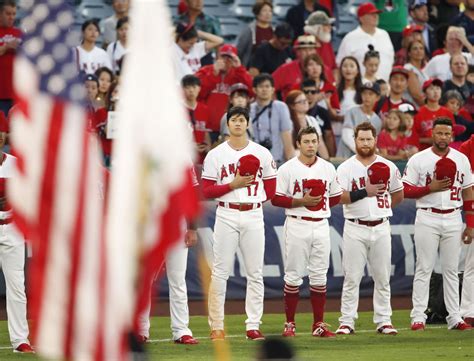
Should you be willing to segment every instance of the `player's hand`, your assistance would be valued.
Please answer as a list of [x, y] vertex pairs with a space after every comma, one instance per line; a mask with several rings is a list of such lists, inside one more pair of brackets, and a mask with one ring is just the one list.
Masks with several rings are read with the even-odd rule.
[[463, 232], [462, 236], [462, 240], [464, 244], [471, 244], [473, 240], [474, 236], [474, 229], [472, 228], [466, 227]]
[[232, 58], [232, 65], [233, 67], [237, 67], [241, 66], [241, 62], [240, 58], [236, 55], [233, 55]]
[[224, 70], [226, 66], [225, 61], [224, 59], [220, 58], [218, 58], [214, 63], [213, 67], [214, 69], [214, 75], [217, 75]]
[[209, 151], [210, 147], [210, 145], [206, 143], [200, 143], [198, 144], [197, 145], [197, 149], [198, 153], [205, 153]]
[[310, 195], [310, 191], [308, 191], [304, 196], [302, 199], [302, 205], [305, 206], [314, 206], [318, 205], [321, 201], [323, 197], [321, 195], [315, 197]]
[[367, 178], [367, 184], [365, 188], [367, 192], [367, 196], [369, 197], [373, 197], [385, 192], [385, 185], [381, 184], [371, 184], [369, 180]]
[[197, 242], [198, 238], [197, 237], [197, 232], [198, 231], [189, 229], [189, 230], [186, 231], [185, 236], [185, 244], [187, 248], [193, 247]]
[[442, 180], [433, 179], [431, 183], [428, 185], [430, 192], [430, 193], [444, 191], [449, 189], [451, 184], [451, 183], [450, 179], [447, 178]]
[[254, 180], [254, 176], [250, 175], [251, 176], [241, 176], [239, 171], [238, 169], [234, 179], [230, 184], [230, 188], [233, 189], [243, 188], [249, 186], [251, 186]]

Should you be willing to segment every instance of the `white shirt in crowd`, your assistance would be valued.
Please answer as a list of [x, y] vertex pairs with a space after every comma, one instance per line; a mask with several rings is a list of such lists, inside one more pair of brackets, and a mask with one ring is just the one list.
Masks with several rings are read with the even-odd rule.
[[118, 72], [120, 67], [119, 67], [118, 63], [127, 52], [127, 49], [123, 47], [122, 43], [118, 40], [111, 43], [109, 44], [107, 48], [107, 53], [109, 57], [112, 67], [113, 72], [116, 73]]
[[100, 25], [101, 25], [101, 32], [103, 36], [103, 39], [106, 44], [109, 44], [115, 41], [116, 41], [116, 28], [118, 20], [118, 19], [114, 13], [113, 15], [103, 20]]
[[201, 66], [200, 59], [206, 55], [206, 45], [205, 41], [201, 41], [194, 44], [188, 53], [186, 53], [175, 43], [173, 43], [173, 47], [176, 58], [175, 65], [175, 70], [178, 81], [180, 81], [184, 76], [189, 74], [193, 74], [199, 70]]
[[377, 73], [377, 77], [383, 79], [388, 82], [390, 73], [394, 62], [394, 49], [390, 37], [386, 31], [378, 28], [377, 27], [373, 35], [366, 33], [359, 25], [356, 29], [350, 32], [343, 38], [338, 50], [336, 61], [339, 66], [343, 58], [350, 55], [355, 57], [358, 61], [361, 69], [362, 74], [365, 74], [365, 68], [363, 65], [364, 56], [368, 49], [369, 44], [373, 45], [375, 50], [379, 52], [380, 56], [380, 65]]
[[[452, 78], [452, 74], [450, 68], [450, 56], [449, 52], [444, 54], [438, 55], [432, 58], [428, 63], [423, 70], [429, 78], [437, 78], [443, 81], [448, 80]], [[463, 54], [468, 60], [468, 64], [474, 64], [474, 59], [470, 53], [463, 52]]]
[[80, 71], [84, 71], [88, 74], [93, 74], [101, 67], [107, 67], [112, 70], [112, 65], [110, 59], [105, 50], [102, 49], [96, 46], [91, 51], [87, 51], [80, 46], [76, 46], [74, 54], [75, 52], [76, 62]]

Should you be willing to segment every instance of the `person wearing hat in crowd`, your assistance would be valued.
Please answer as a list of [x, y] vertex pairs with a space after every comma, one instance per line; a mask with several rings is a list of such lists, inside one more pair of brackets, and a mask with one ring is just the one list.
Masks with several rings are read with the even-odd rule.
[[412, 0], [409, 6], [409, 14], [411, 18], [412, 24], [420, 26], [422, 28], [421, 32], [423, 37], [425, 46], [427, 51], [427, 55], [430, 56], [438, 47], [435, 29], [428, 23], [429, 19], [428, 2], [427, 0]]
[[395, 54], [395, 59], [394, 66], [403, 66], [407, 63], [408, 59], [408, 51], [407, 49], [409, 44], [416, 40], [421, 41], [424, 45], [424, 40], [422, 34], [423, 28], [419, 25], [413, 24], [409, 24], [403, 29], [402, 34], [401, 47]]
[[393, 0], [389, 1], [383, 0], [374, 0], [374, 3], [377, 8], [382, 11], [380, 15], [379, 24], [380, 28], [387, 31], [394, 47], [394, 50], [397, 51], [401, 48], [402, 34], [403, 29], [407, 26], [408, 18], [408, 8], [406, 0]]
[[85, 74], [84, 77], [84, 83], [86, 94], [87, 106], [92, 113], [94, 113], [100, 105], [98, 101], [99, 87], [99, 81], [96, 75], [92, 74]]
[[406, 149], [407, 155], [409, 159], [412, 156], [417, 153], [420, 147], [419, 140], [417, 133], [413, 131], [414, 121], [414, 117], [417, 113], [416, 108], [412, 104], [408, 103], [404, 103], [399, 105], [398, 109], [403, 115], [403, 120], [405, 127]]
[[288, 10], [286, 15], [285, 20], [293, 29], [295, 38], [300, 36], [304, 34], [305, 21], [307, 20], [310, 14], [316, 11], [322, 11], [330, 17], [330, 12], [328, 8], [320, 4], [319, 0], [301, 0], [298, 4], [293, 6]]
[[250, 89], [252, 85], [252, 78], [240, 61], [238, 56], [236, 46], [229, 44], [224, 44], [219, 48], [215, 64], [203, 66], [195, 75], [201, 80], [201, 89], [198, 100], [203, 102], [208, 105], [210, 113], [208, 127], [211, 131], [210, 136], [213, 143], [218, 139], [220, 128], [220, 121], [222, 116], [226, 111], [228, 103], [230, 87], [236, 83], [243, 83]]
[[466, 0], [463, 2], [464, 6], [464, 11], [462, 12], [456, 17], [450, 23], [455, 26], [462, 27], [466, 30], [466, 34], [470, 42], [474, 44], [474, 0]]
[[273, 32], [273, 37], [267, 42], [265, 42], [257, 46], [250, 60], [249, 67], [249, 73], [254, 77], [261, 73], [273, 73], [277, 68], [283, 64], [291, 62], [293, 56], [290, 47], [293, 37], [293, 30], [289, 24], [285, 23], [280, 23], [275, 28]]
[[[241, 83], [237, 83], [232, 85], [230, 89], [229, 102], [228, 106], [227, 111], [233, 107], [240, 107], [250, 110], [250, 106], [249, 89], [245, 84]], [[222, 116], [221, 122], [220, 135], [220, 140], [223, 141], [228, 139], [229, 133], [227, 122], [227, 112]], [[247, 130], [247, 132], [250, 140], [253, 138], [251, 126]]]
[[374, 111], [374, 107], [380, 96], [380, 88], [378, 84], [379, 83], [367, 82], [362, 85], [361, 92], [362, 103], [358, 106], [353, 107], [345, 114], [341, 137], [337, 150], [337, 157], [346, 158], [353, 156], [356, 152], [356, 145], [354, 141], [354, 128], [358, 125], [364, 122], [369, 122], [374, 128], [377, 134], [379, 134], [382, 128], [382, 120]]
[[369, 44], [373, 45], [374, 49], [380, 53], [380, 64], [378, 77], [383, 79], [388, 80], [394, 59], [394, 49], [390, 38], [387, 32], [377, 27], [378, 26], [380, 10], [377, 9], [374, 4], [367, 2], [360, 5], [357, 11], [357, 15], [359, 20], [360, 25], [354, 30], [350, 32], [343, 38], [338, 50], [336, 58], [337, 63], [340, 64], [343, 58], [350, 55], [355, 57], [358, 61], [362, 69], [362, 73], [366, 73], [363, 64], [363, 59]]
[[407, 89], [409, 75], [407, 70], [400, 66], [396, 66], [392, 68], [389, 79], [390, 91], [389, 96], [381, 98], [374, 109], [381, 119], [384, 119], [385, 115], [392, 109], [397, 109], [400, 104], [405, 103], [411, 103], [403, 97], [404, 94]]
[[426, 104], [419, 108], [417, 115], [415, 117], [414, 130], [417, 134], [420, 142], [420, 151], [430, 147], [432, 143], [431, 133], [433, 126], [433, 121], [437, 118], [442, 117], [450, 119], [454, 123], [454, 117], [451, 111], [439, 104], [441, 97], [441, 91], [443, 83], [440, 79], [432, 78], [424, 82], [422, 89], [426, 97]]

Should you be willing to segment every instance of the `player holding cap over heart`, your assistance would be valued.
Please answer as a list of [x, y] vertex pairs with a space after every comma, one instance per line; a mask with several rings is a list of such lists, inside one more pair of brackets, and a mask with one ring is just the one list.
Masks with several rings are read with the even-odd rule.
[[255, 340], [265, 339], [259, 329], [263, 312], [264, 289], [263, 278], [264, 244], [264, 228], [262, 203], [274, 196], [276, 184], [276, 165], [268, 149], [248, 139], [249, 114], [246, 108], [234, 107], [227, 112], [227, 122], [230, 138], [209, 152], [204, 161], [202, 176], [203, 195], [207, 198], [215, 198], [218, 202], [214, 232], [212, 276], [209, 292], [209, 322], [211, 330], [211, 339], [215, 341], [224, 339], [224, 307], [227, 281], [234, 266], [236, 250], [241, 250], [247, 275], [246, 312], [246, 335], [248, 339]]
[[340, 325], [335, 334], [349, 334], [354, 333], [359, 297], [359, 287], [367, 262], [374, 281], [374, 316], [373, 320], [379, 333], [386, 335], [397, 335], [397, 330], [392, 326], [391, 319], [392, 310], [390, 304], [391, 292], [390, 287], [391, 265], [391, 231], [388, 219], [393, 215], [392, 208], [403, 200], [403, 186], [400, 173], [394, 163], [380, 156], [375, 154], [376, 140], [376, 128], [368, 122], [364, 122], [356, 126], [354, 131], [356, 154], [341, 164], [337, 170], [338, 181], [343, 190], [341, 201], [345, 219], [343, 238], [343, 264], [344, 280], [341, 301], [341, 315], [339, 319]]
[[296, 144], [300, 152], [299, 156], [292, 158], [279, 168], [277, 178], [277, 192], [272, 201], [273, 205], [286, 208], [285, 235], [285, 277], [284, 296], [286, 320], [283, 336], [292, 337], [296, 335], [295, 315], [299, 296], [299, 288], [303, 282], [303, 277], [309, 272], [310, 293], [314, 322], [312, 328], [313, 336], [324, 337], [332, 337], [336, 336], [328, 328], [323, 319], [326, 296], [326, 289], [327, 273], [329, 266], [330, 242], [328, 218], [331, 214], [330, 207], [338, 203], [342, 192], [340, 187], [336, 180], [336, 171], [334, 165], [317, 156], [319, 137], [315, 127], [307, 127], [301, 129], [297, 137]]
[[[433, 123], [432, 136], [433, 146], [414, 155], [408, 162], [405, 170], [403, 179], [406, 197], [416, 199], [417, 214], [415, 224], [415, 247], [417, 256], [412, 298], [413, 306], [411, 313], [411, 330], [420, 331], [424, 330], [427, 317], [425, 313], [428, 304], [430, 279], [439, 250], [442, 268], [444, 300], [449, 314], [446, 319], [449, 329], [466, 330], [472, 327], [463, 321], [460, 315], [458, 265], [461, 247], [461, 240], [467, 244], [472, 242], [474, 223], [474, 211], [472, 190], [473, 182], [469, 160], [465, 155], [449, 146], [453, 135], [453, 125], [450, 118], [438, 118]], [[464, 230], [461, 214], [461, 208], [466, 212], [466, 220], [467, 226]]]

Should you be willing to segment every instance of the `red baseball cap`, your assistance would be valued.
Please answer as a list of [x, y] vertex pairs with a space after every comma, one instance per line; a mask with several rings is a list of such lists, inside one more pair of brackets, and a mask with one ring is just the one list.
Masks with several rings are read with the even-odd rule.
[[218, 52], [220, 56], [221, 55], [225, 55], [233, 57], [233, 56], [237, 56], [238, 52], [237, 53], [237, 49], [234, 45], [230, 44], [225, 44], [220, 47]]
[[404, 29], [403, 28], [402, 35], [404, 38], [410, 35], [415, 32], [423, 32], [423, 28], [424, 29], [421, 25], [413, 24], [409, 24]]
[[239, 159], [237, 167], [241, 176], [247, 176], [251, 175], [255, 177], [256, 177], [258, 171], [260, 167], [260, 162], [258, 158], [251, 154], [250, 154], [243, 156]]
[[455, 162], [449, 158], [445, 157], [442, 158], [436, 162], [435, 169], [435, 178], [438, 180], [442, 180], [446, 178], [450, 179], [450, 183], [451, 187], [454, 182], [457, 170], [457, 167]]
[[0, 113], [0, 132], [3, 132], [8, 133], [9, 131], [8, 123], [6, 118], [3, 112], [1, 110]]
[[422, 90], [425, 91], [429, 86], [433, 85], [441, 87], [443, 86], [443, 81], [437, 78], [430, 78], [423, 83]]
[[[303, 184], [303, 190], [305, 194], [308, 191], [310, 191], [310, 195], [314, 197], [324, 195], [326, 191], [326, 186], [324, 182], [322, 180], [318, 179], [307, 179]], [[325, 204], [324, 200], [322, 200], [315, 206], [305, 206], [306, 208], [310, 210], [315, 211], [321, 210], [324, 206]]]
[[390, 170], [389, 166], [382, 162], [374, 162], [368, 169], [367, 171], [369, 179], [371, 184], [382, 184], [386, 187], [390, 178]]
[[406, 77], [407, 81], [409, 77], [409, 74], [407, 70], [402, 66], [394, 66], [390, 74], [390, 79], [393, 75], [398, 74], [400, 74]]
[[357, 11], [357, 15], [359, 18], [365, 15], [370, 14], [378, 14], [382, 13], [382, 10], [377, 9], [373, 3], [367, 2], [360, 5]]

